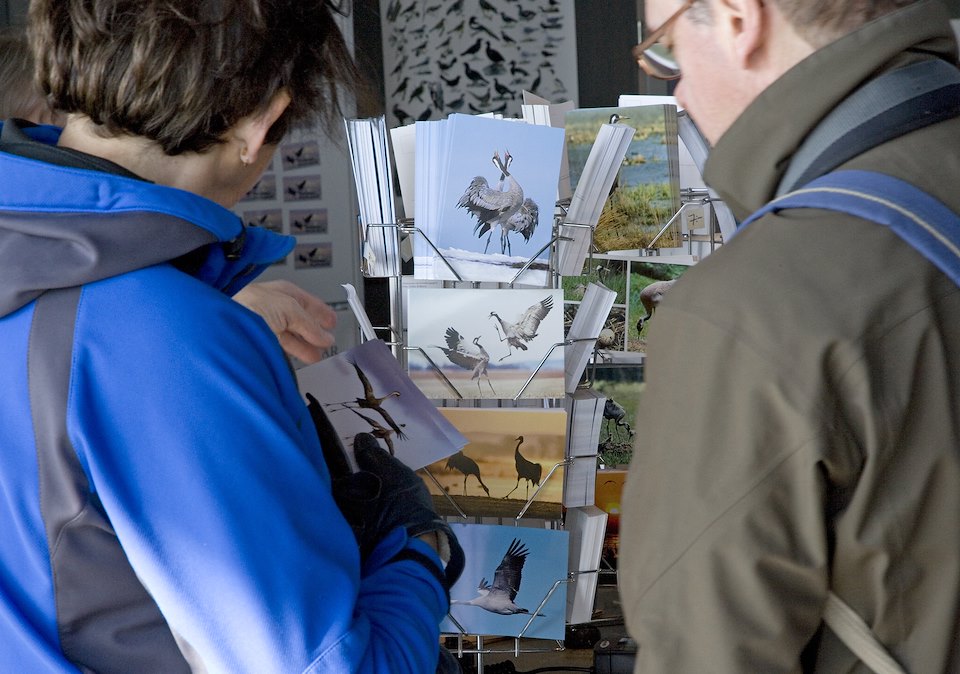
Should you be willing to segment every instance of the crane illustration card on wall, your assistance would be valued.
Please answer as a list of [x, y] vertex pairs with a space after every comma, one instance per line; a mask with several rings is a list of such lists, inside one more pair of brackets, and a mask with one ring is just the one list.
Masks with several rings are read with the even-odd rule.
[[456, 452], [466, 444], [466, 438], [439, 413], [408, 378], [386, 344], [380, 340], [370, 340], [360, 345], [297, 371], [298, 385], [315, 421], [333, 428], [327, 440], [339, 443], [351, 465], [353, 439], [357, 433], [366, 432], [375, 436], [384, 448], [413, 469], [418, 469]]
[[567, 573], [569, 549], [569, 533], [565, 531], [478, 524], [452, 524], [453, 529], [465, 552], [466, 566], [460, 578], [450, 590], [451, 602], [449, 616], [441, 622], [441, 631], [445, 633], [459, 633], [458, 625], [468, 634], [563, 640], [565, 630], [566, 582]]
[[438, 183], [434, 203], [417, 203], [418, 225], [435, 234], [435, 243], [447, 265], [431, 251], [417, 261], [415, 274], [424, 278], [455, 279], [447, 264], [453, 268], [462, 280], [512, 282], [528, 261], [533, 260], [517, 281], [529, 285], [547, 285], [549, 265], [549, 244], [553, 237], [553, 221], [563, 144], [563, 130], [521, 122], [452, 114], [441, 127], [446, 139], [438, 144], [443, 150], [433, 157], [417, 152], [416, 180], [432, 180]]
[[571, 187], [575, 189], [592, 147], [602, 126], [606, 123], [618, 122], [636, 129], [594, 232], [594, 244], [599, 252], [679, 245], [679, 226], [669, 231], [654, 243], [653, 239], [680, 208], [680, 175], [677, 106], [660, 104], [626, 107], [582, 108], [568, 112], [565, 117], [566, 147], [570, 170]]
[[543, 289], [452, 289], [410, 288], [408, 292], [408, 344], [412, 349], [408, 357], [408, 368], [411, 378], [428, 398], [440, 399], [463, 398], [554, 398], [564, 396], [564, 367], [562, 291]]
[[519, 409], [444, 407], [439, 411], [469, 441], [460, 451], [427, 467], [435, 479], [425, 479], [431, 493], [438, 496], [448, 495], [469, 516], [516, 517], [525, 504], [532, 503], [526, 515], [546, 519], [560, 518], [563, 498], [563, 463], [565, 455], [567, 418], [565, 409]]

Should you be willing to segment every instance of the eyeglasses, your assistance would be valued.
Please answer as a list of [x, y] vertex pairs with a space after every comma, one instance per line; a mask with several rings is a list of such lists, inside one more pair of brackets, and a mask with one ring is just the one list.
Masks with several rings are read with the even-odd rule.
[[652, 77], [664, 80], [674, 80], [680, 77], [680, 69], [669, 46], [662, 44], [660, 40], [674, 23], [681, 17], [684, 12], [692, 7], [696, 0], [685, 0], [684, 4], [641, 42], [633, 48], [632, 53], [640, 68]]

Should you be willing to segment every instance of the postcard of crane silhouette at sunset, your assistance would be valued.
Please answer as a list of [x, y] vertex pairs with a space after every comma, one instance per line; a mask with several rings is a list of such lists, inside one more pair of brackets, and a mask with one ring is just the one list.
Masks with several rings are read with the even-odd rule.
[[563, 494], [563, 466], [557, 466], [564, 460], [566, 441], [566, 413], [563, 409], [483, 408], [443, 407], [439, 411], [468, 441], [462, 450], [426, 467], [436, 480], [425, 477], [428, 489], [439, 498], [434, 499], [441, 511], [447, 511], [442, 502], [449, 496], [467, 515], [515, 518], [529, 500], [532, 504], [526, 515], [547, 519], [559, 517]]
[[372, 434], [384, 449], [415, 470], [458, 451], [468, 441], [438, 411], [405, 374], [399, 363], [382, 340], [370, 340], [356, 347], [298, 370], [296, 374], [300, 391], [321, 434], [321, 442], [338, 443], [350, 468], [354, 468], [352, 449], [354, 437], [363, 432]]
[[429, 399], [497, 399], [562, 397], [564, 393], [563, 296], [562, 290], [536, 289], [460, 289], [410, 288], [408, 292], [408, 370], [411, 378]]
[[451, 604], [448, 617], [440, 624], [443, 633], [460, 633], [563, 640], [565, 629], [569, 532], [565, 531], [478, 524], [452, 524], [453, 529], [466, 554], [466, 566], [459, 579], [450, 590]]
[[547, 285], [549, 254], [563, 146], [563, 130], [521, 122], [464, 115], [452, 115], [446, 120], [417, 126], [416, 155], [417, 196], [416, 201], [416, 224], [436, 246], [440, 254], [422, 245], [416, 248], [415, 275], [421, 278], [455, 280], [454, 269], [461, 280], [512, 282], [527, 262], [532, 263], [516, 281], [530, 285]]

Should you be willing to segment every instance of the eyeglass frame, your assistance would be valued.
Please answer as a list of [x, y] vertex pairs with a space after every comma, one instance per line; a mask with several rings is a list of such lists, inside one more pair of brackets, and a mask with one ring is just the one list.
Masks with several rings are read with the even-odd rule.
[[638, 65], [648, 75], [657, 79], [670, 81], [678, 79], [682, 76], [679, 72], [673, 76], [665, 76], [649, 65], [648, 58], [645, 53], [660, 41], [674, 23], [689, 9], [694, 5], [697, 0], [685, 0], [684, 4], [639, 44], [632, 48], [632, 53]]

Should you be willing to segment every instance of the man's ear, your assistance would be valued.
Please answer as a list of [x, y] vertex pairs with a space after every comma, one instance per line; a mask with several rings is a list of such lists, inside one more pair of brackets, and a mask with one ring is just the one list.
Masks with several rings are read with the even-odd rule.
[[243, 164], [255, 164], [258, 155], [265, 143], [266, 137], [270, 129], [283, 113], [291, 102], [290, 94], [284, 89], [277, 92], [271, 99], [266, 110], [260, 113], [243, 118], [235, 125], [233, 133], [240, 142], [240, 159]]
[[732, 56], [741, 67], [748, 69], [756, 55], [763, 48], [765, 32], [769, 27], [769, 18], [763, 0], [718, 0], [717, 14], [722, 22], [720, 29], [728, 32], [732, 49]]

